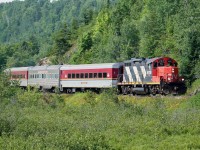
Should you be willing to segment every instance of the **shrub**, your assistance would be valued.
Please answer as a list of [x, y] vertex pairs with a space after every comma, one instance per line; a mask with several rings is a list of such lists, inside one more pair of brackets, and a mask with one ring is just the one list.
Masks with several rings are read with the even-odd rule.
[[106, 101], [115, 102], [113, 103], [118, 103], [119, 101], [117, 94], [117, 90], [114, 88], [109, 88], [111, 89], [107, 89], [103, 90], [101, 94], [100, 95], [100, 99], [106, 102]]
[[21, 90], [18, 87], [18, 82], [16, 81], [17, 82], [12, 82], [12, 85], [11, 82], [9, 80], [9, 76], [5, 75], [7, 74], [1, 73], [0, 74], [0, 103], [9, 103], [12, 97], [12, 99], [15, 99], [16, 94]]
[[196, 95], [192, 96], [189, 100], [192, 107], [195, 107], [200, 108], [200, 93], [199, 93]]
[[200, 79], [198, 79], [194, 82], [193, 82], [192, 86], [190, 88], [187, 92], [189, 94], [195, 94], [195, 90], [196, 92], [199, 88], [200, 90]]

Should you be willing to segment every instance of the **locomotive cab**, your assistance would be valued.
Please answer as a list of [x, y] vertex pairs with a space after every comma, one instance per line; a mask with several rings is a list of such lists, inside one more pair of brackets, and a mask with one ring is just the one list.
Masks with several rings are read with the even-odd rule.
[[176, 93], [179, 91], [183, 90], [184, 92], [178, 92], [180, 93], [184, 93], [186, 90], [185, 84], [184, 82], [184, 78], [179, 76], [179, 74], [178, 63], [174, 60], [170, 58], [166, 57], [162, 57], [164, 58], [159, 58], [152, 62], [153, 67], [152, 72], [153, 72], [152, 76], [152, 80], [155, 82], [160, 82], [160, 85], [163, 92], [164, 90], [164, 93], [168, 93], [172, 91], [172, 93]]
[[179, 80], [179, 74], [178, 70], [177, 63], [176, 61], [170, 58], [162, 58], [155, 60], [153, 63], [153, 70], [152, 68], [153, 76], [153, 80], [156, 82], [165, 81], [163, 82], [169, 83], [178, 82]]

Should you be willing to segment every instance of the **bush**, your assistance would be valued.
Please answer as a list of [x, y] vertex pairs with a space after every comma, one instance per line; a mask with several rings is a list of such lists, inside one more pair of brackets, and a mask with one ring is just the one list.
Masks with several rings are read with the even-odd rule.
[[200, 79], [196, 79], [198, 80], [195, 80], [195, 82], [193, 82], [192, 86], [190, 88], [187, 93], [193, 95], [191, 94], [195, 94], [195, 90], [196, 92], [199, 88], [200, 90]]
[[117, 90], [115, 88], [111, 88], [109, 89], [104, 89], [100, 95], [100, 97], [99, 98], [105, 102], [107, 101], [107, 102], [111, 101], [110, 102], [118, 103], [119, 101], [117, 94]]
[[9, 80], [9, 76], [5, 75], [7, 74], [1, 73], [0, 74], [0, 103], [5, 103], [9, 104], [7, 103], [11, 102], [12, 99], [15, 99], [16, 95], [20, 90], [18, 87], [18, 82], [16, 81], [17, 82], [12, 82], [12, 84]]
[[192, 96], [189, 100], [192, 107], [200, 108], [200, 93], [199, 93], [196, 95]]

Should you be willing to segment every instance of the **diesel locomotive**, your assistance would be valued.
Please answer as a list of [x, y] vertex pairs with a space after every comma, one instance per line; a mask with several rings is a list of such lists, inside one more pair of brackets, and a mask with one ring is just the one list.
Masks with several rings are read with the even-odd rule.
[[114, 63], [91, 64], [69, 65], [58, 65], [42, 66], [20, 67], [11, 68], [6, 70], [10, 75], [10, 80], [18, 80], [20, 86], [25, 88], [29, 86], [38, 88], [42, 90], [49, 90], [54, 91], [57, 89], [62, 92], [67, 93], [74, 93], [78, 91], [84, 91], [90, 89], [90, 90], [99, 91], [100, 89], [113, 88], [117, 88], [118, 92], [122, 94], [166, 94], [182, 94], [186, 92], [186, 88], [183, 77], [179, 76], [179, 71], [177, 62], [173, 59], [168, 57], [159, 57], [150, 59], [140, 58], [141, 59], [133, 58], [130, 60], [122, 62]]
[[127, 94], [129, 93], [134, 94], [140, 93], [141, 94], [166, 94], [164, 95], [171, 94], [183, 94], [186, 92], [186, 88], [184, 80], [184, 78], [180, 76], [179, 75], [178, 63], [173, 59], [168, 57], [158, 57], [156, 58], [147, 59], [143, 58], [139, 59], [133, 58], [130, 60], [124, 62], [123, 69], [123, 73], [120, 75], [118, 84], [118, 89], [120, 93]]

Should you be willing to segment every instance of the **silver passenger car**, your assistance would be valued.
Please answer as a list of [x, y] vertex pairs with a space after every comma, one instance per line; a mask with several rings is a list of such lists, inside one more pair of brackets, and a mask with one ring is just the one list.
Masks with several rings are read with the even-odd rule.
[[59, 88], [59, 84], [60, 68], [62, 66], [58, 65], [53, 65], [55, 66], [40, 66], [30, 67], [28, 71], [29, 72], [28, 85], [38, 87], [36, 88], [45, 89], [50, 89]]

